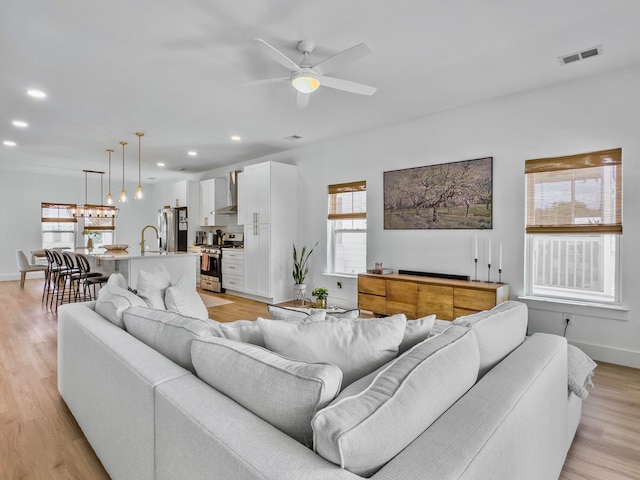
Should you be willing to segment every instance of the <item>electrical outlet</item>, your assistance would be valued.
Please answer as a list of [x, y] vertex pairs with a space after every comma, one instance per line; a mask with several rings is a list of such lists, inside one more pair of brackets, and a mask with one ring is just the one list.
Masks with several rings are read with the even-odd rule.
[[563, 325], [574, 325], [573, 316], [572, 314], [568, 313], [563, 313], [562, 316], [562, 321]]

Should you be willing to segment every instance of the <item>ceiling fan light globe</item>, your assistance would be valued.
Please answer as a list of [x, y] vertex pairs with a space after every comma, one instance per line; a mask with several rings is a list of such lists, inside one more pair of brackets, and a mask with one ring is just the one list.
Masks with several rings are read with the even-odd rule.
[[301, 75], [295, 76], [292, 80], [292, 85], [298, 92], [303, 93], [311, 93], [318, 89], [320, 85], [319, 79], [314, 76], [308, 75]]

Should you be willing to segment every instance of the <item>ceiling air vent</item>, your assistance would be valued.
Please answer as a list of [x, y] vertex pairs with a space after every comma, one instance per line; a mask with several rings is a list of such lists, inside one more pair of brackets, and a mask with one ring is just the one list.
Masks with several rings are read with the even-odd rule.
[[603, 54], [602, 46], [600, 45], [583, 51], [561, 56], [562, 57], [558, 57], [558, 61], [563, 65], [571, 63], [588, 58], [601, 55]]
[[285, 140], [293, 141], [296, 141], [302, 139], [302, 137], [298, 135], [290, 135], [292, 136], [284, 137]]

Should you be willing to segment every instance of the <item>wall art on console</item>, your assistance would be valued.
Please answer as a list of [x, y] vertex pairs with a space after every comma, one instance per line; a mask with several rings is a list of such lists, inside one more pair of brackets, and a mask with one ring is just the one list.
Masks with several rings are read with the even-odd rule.
[[477, 159], [441, 164], [384, 172], [384, 229], [492, 229], [492, 157]]

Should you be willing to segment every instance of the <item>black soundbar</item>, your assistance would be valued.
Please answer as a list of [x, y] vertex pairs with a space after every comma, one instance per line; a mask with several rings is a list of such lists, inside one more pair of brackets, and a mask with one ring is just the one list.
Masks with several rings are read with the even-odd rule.
[[398, 274], [404, 274], [421, 276], [439, 278], [459, 280], [468, 281], [470, 280], [470, 276], [466, 275], [461, 275], [441, 273], [423, 272], [414, 271], [406, 270], [398, 270]]

